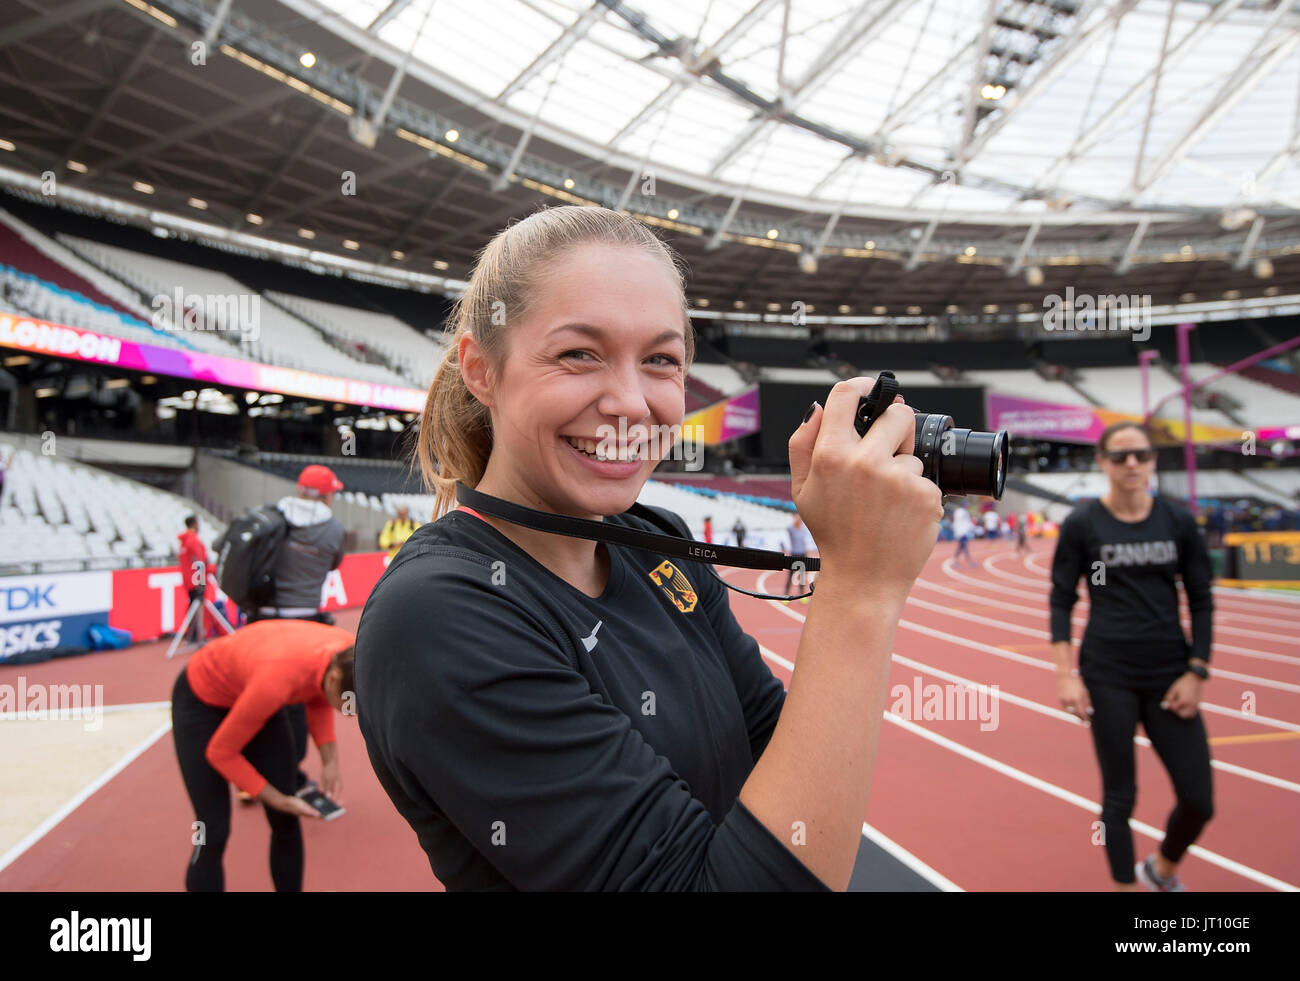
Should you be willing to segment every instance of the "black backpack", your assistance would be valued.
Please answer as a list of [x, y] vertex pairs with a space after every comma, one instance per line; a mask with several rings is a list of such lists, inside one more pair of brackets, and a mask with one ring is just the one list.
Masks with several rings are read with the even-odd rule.
[[288, 524], [281, 512], [272, 504], [249, 510], [232, 521], [226, 532], [214, 543], [217, 551], [216, 576], [218, 586], [241, 608], [247, 610], [268, 604], [273, 600], [275, 592], [274, 570], [279, 551], [287, 536]]

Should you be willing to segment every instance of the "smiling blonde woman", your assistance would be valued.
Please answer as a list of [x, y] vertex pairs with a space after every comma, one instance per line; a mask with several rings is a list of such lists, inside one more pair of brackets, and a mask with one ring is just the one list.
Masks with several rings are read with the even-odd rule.
[[[911, 454], [915, 416], [897, 403], [859, 440], [852, 415], [874, 379], [844, 381], [798, 425], [789, 443], [794, 501], [821, 550], [822, 571], [802, 635], [788, 695], [733, 616], [724, 587], [701, 565], [652, 553], [531, 530], [454, 505], [457, 484], [536, 510], [657, 532], [648, 521], [627, 514], [663, 451], [636, 441], [600, 449], [600, 435], [680, 427], [694, 343], [680, 266], [668, 248], [636, 220], [603, 208], [560, 207], [535, 214], [500, 233], [486, 247], [452, 316], [450, 344], [430, 390], [417, 450], [426, 480], [436, 493], [435, 520], [414, 533], [372, 593], [360, 623], [356, 659], [359, 722], [378, 777], [448, 890], [846, 889], [858, 848], [884, 708], [891, 646], [905, 597], [935, 543], [942, 512], [940, 493]], [[689, 538], [681, 517], [658, 512]]]

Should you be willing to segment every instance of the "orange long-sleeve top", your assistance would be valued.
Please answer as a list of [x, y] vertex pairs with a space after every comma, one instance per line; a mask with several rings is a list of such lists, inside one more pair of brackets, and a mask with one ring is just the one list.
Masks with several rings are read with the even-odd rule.
[[355, 644], [354, 634], [340, 628], [306, 620], [269, 620], [255, 622], [207, 645], [193, 656], [186, 669], [188, 683], [196, 696], [209, 705], [231, 709], [208, 743], [205, 756], [209, 764], [240, 789], [255, 797], [269, 783], [244, 756], [242, 751], [275, 712], [288, 705], [305, 704], [308, 729], [318, 748], [335, 741], [333, 710], [323, 692], [322, 681], [333, 655]]

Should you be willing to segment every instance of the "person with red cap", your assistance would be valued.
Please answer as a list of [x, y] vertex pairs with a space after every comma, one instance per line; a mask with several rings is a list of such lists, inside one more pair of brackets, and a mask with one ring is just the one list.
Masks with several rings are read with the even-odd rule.
[[[344, 486], [331, 469], [315, 463], [305, 467], [298, 477], [297, 496], [285, 496], [276, 505], [288, 525], [287, 533], [274, 564], [274, 593], [271, 602], [257, 610], [251, 620], [284, 619], [303, 619], [332, 624], [333, 616], [320, 611], [322, 588], [329, 573], [340, 565], [344, 552], [345, 528], [332, 514], [331, 506], [335, 495]], [[288, 707], [299, 765], [298, 781], [300, 790], [310, 782], [300, 766], [307, 752], [307, 719], [304, 705], [298, 704]]]
[[[186, 531], [178, 535], [178, 563], [191, 604], [204, 598], [209, 571], [208, 550], [198, 533], [198, 517], [190, 514], [185, 520]], [[201, 644], [205, 634], [205, 618], [201, 615], [196, 615], [191, 622], [188, 639], [195, 644]]]

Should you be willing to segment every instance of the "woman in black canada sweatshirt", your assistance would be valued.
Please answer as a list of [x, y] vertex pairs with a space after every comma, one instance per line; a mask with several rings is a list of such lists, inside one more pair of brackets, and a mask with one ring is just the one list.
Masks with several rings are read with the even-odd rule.
[[[1183, 891], [1175, 869], [1213, 814], [1211, 763], [1205, 725], [1198, 710], [1210, 655], [1212, 626], [1211, 570], [1207, 549], [1190, 511], [1148, 490], [1156, 461], [1148, 430], [1134, 422], [1119, 422], [1105, 429], [1099, 442], [1098, 461], [1111, 486], [1102, 498], [1079, 505], [1062, 524], [1052, 571], [1051, 626], [1061, 705], [1090, 724], [1103, 780], [1102, 832], [1112, 875], [1118, 890], [1136, 890], [1135, 879], [1154, 891]], [[1129, 821], [1136, 798], [1134, 736], [1139, 720], [1171, 778], [1178, 798], [1157, 851], [1136, 867]], [[1091, 609], [1080, 648], [1078, 672], [1071, 671], [1071, 615], [1080, 576], [1087, 577]], [[1181, 626], [1176, 580], [1181, 575], [1192, 619], [1192, 639], [1189, 643]]]

